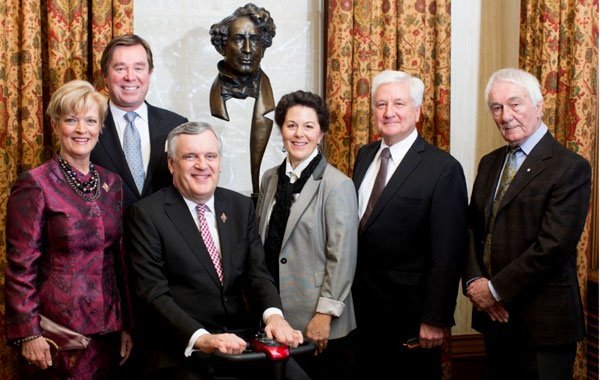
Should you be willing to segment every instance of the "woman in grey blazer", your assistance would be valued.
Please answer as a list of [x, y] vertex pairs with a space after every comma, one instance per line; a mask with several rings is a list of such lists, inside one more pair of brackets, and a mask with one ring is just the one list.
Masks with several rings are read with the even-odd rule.
[[287, 156], [282, 164], [267, 171], [263, 176], [257, 207], [259, 231], [264, 243], [267, 265], [278, 285], [286, 318], [294, 328], [303, 331], [306, 336], [317, 342], [316, 356], [297, 360], [313, 379], [349, 378], [347, 335], [356, 327], [351, 291], [356, 263], [358, 221], [356, 196], [353, 181], [328, 163], [319, 151], [318, 146], [329, 126], [329, 112], [326, 104], [320, 96], [305, 91], [296, 91], [282, 97], [275, 110], [275, 120], [280, 129]]

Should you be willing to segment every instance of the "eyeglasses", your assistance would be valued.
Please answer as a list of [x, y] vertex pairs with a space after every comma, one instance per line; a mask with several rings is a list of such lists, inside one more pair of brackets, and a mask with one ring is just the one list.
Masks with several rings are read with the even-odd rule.
[[418, 337], [417, 337], [407, 340], [404, 344], [403, 342], [403, 346], [409, 349], [412, 349], [420, 346]]

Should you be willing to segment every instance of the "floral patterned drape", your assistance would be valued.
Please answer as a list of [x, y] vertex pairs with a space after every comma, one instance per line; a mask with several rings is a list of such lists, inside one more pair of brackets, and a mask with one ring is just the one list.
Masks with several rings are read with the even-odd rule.
[[[544, 102], [544, 119], [550, 130], [557, 140], [590, 161], [594, 169], [593, 189], [598, 189], [598, 170], [594, 152], [598, 147], [597, 141], [598, 127], [598, 0], [521, 0], [521, 22], [519, 54], [519, 67], [535, 75], [540, 80]], [[586, 293], [588, 268], [598, 269], [598, 254], [590, 252], [592, 240], [598, 232], [591, 229], [593, 217], [597, 218], [598, 201], [592, 198], [590, 210], [585, 228], [578, 247], [578, 274], [583, 300], [587, 300]], [[586, 344], [579, 344], [574, 371], [574, 379], [586, 379]], [[590, 256], [594, 261], [590, 262]]]
[[[52, 92], [70, 79], [85, 79], [93, 82], [98, 89], [104, 88], [99, 62], [104, 47], [114, 36], [133, 32], [133, 0], [4, 0], [0, 5], [0, 176], [0, 266], [0, 321], [4, 321], [4, 269], [6, 262], [5, 231], [6, 203], [12, 184], [20, 173], [37, 166], [49, 158], [54, 152], [55, 140], [48, 122], [44, 117], [45, 108]], [[18, 379], [17, 362], [17, 351], [6, 346], [4, 328], [4, 322], [0, 324], [0, 379]]]
[[441, 149], [449, 150], [450, 100], [450, 0], [384, 0], [380, 1], [360, 0], [329, 0], [327, 38], [326, 99], [331, 109], [331, 127], [326, 143], [328, 161], [346, 174], [350, 174], [358, 148], [379, 138], [372, 122], [370, 84], [373, 77], [382, 70], [391, 69], [403, 71], [421, 78], [425, 84], [425, 93], [419, 130], [425, 139]]

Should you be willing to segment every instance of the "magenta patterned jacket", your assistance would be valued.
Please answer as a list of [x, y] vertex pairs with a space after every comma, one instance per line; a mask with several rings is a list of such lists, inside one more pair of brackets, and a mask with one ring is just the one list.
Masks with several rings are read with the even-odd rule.
[[114, 332], [131, 326], [131, 316], [122, 243], [122, 187], [120, 177], [98, 166], [100, 194], [96, 201], [87, 201], [80, 198], [65, 180], [56, 157], [38, 167], [22, 174], [14, 184], [7, 206], [6, 232], [7, 256], [5, 291], [6, 316], [5, 320], [7, 339], [13, 339], [40, 334], [39, 313], [84, 335]]

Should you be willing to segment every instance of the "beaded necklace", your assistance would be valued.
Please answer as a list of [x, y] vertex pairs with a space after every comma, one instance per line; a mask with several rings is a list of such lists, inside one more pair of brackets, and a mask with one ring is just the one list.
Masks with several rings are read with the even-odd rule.
[[98, 185], [99, 181], [99, 174], [91, 161], [89, 167], [91, 175], [90, 179], [86, 182], [82, 182], [77, 178], [77, 174], [69, 164], [59, 155], [59, 166], [68, 184], [78, 195], [81, 198], [88, 201], [94, 201], [99, 197], [100, 189]]

